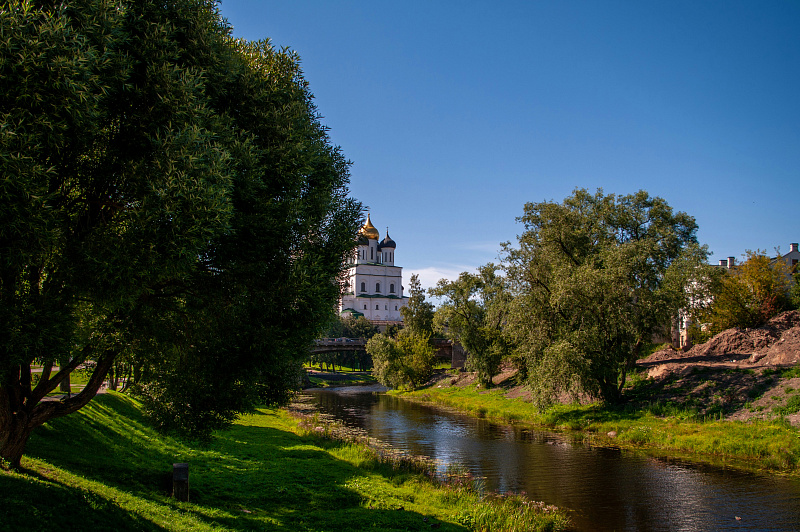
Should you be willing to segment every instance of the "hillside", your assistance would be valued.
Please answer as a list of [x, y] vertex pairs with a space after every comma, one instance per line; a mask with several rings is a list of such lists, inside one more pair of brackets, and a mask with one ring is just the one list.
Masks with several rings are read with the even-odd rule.
[[669, 347], [657, 351], [637, 363], [637, 367], [645, 371], [651, 382], [642, 389], [660, 399], [698, 408], [701, 412], [712, 413], [734, 420], [762, 419], [783, 415], [792, 425], [800, 425], [800, 311], [795, 310], [783, 313], [775, 317], [762, 327], [754, 329], [729, 329], [686, 351], [679, 351]]

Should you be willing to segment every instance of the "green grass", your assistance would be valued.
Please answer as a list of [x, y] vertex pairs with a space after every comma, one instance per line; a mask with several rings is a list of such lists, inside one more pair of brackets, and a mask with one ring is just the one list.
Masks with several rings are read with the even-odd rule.
[[[72, 393], [79, 393], [88, 383], [91, 373], [91, 369], [76, 369], [70, 375], [70, 388]], [[33, 371], [31, 376], [32, 380], [32, 386], [35, 387], [41, 378], [41, 372], [37, 371]], [[48, 396], [59, 396], [64, 394], [58, 386], [56, 389], [49, 393]], [[41, 366], [33, 366], [33, 369], [37, 369], [41, 370]]]
[[[240, 419], [231, 429], [218, 433], [207, 446], [184, 442], [157, 434], [144, 422], [137, 402], [118, 393], [107, 393], [73, 415], [51, 421], [33, 434], [22, 462], [23, 473], [0, 469], [0, 499], [2, 503], [0, 530], [139, 530], [210, 531], [229, 530], [326, 531], [349, 530], [419, 530], [433, 527], [447, 531], [483, 529], [504, 530], [553, 530], [565, 527], [565, 515], [517, 498], [499, 500], [481, 499], [472, 489], [434, 484], [420, 473], [397, 469], [379, 459], [365, 446], [326, 438], [299, 430], [297, 422], [283, 411], [264, 409]], [[190, 463], [190, 503], [177, 502], [169, 496], [172, 464], [176, 462]], [[522, 526], [515, 520], [527, 514]]]
[[[550, 430], [571, 431], [574, 439], [597, 445], [609, 445], [667, 453], [693, 460], [716, 463], [723, 462], [746, 469], [763, 469], [800, 476], [800, 431], [782, 420], [742, 422], [721, 421], [722, 407], [706, 409], [706, 415], [699, 415], [691, 401], [682, 404], [659, 402], [640, 405], [604, 406], [599, 404], [581, 405], [557, 405], [542, 413], [524, 400], [505, 398], [503, 389], [479, 390], [475, 386], [432, 388], [401, 394], [405, 398], [438, 404], [481, 417], [488, 417], [504, 422], [522, 422]], [[800, 396], [793, 396], [784, 408], [783, 415], [800, 409]], [[613, 439], [606, 435], [611, 431], [618, 433]]]
[[370, 373], [353, 373], [351, 374], [337, 373], [338, 379], [327, 379], [315, 376], [309, 376], [309, 381], [313, 384], [318, 387], [356, 386], [373, 384], [377, 383], [376, 378]]
[[789, 397], [784, 406], [774, 407], [773, 410], [776, 414], [785, 416], [786, 415], [794, 414], [800, 411], [800, 395], [796, 395]]

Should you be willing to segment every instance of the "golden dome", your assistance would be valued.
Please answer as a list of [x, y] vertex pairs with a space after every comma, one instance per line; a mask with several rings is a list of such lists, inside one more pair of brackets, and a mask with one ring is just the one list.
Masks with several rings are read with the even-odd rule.
[[377, 240], [379, 237], [379, 233], [377, 229], [373, 226], [370, 219], [370, 215], [368, 213], [368, 217], [366, 222], [360, 231], [360, 234], [368, 238], [369, 239], [373, 239]]

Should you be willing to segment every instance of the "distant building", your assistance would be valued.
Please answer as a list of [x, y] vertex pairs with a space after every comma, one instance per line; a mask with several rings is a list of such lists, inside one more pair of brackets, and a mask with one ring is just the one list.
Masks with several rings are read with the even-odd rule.
[[790, 243], [790, 251], [784, 255], [776, 257], [773, 261], [783, 260], [786, 263], [789, 275], [793, 275], [800, 272], [800, 251], [798, 251], [798, 243]]
[[359, 233], [358, 244], [349, 262], [348, 278], [345, 293], [341, 298], [339, 310], [341, 316], [364, 316], [382, 330], [393, 324], [401, 324], [403, 320], [400, 309], [408, 303], [408, 297], [403, 296], [402, 275], [402, 267], [395, 266], [395, 255], [396, 243], [389, 237], [388, 232], [383, 240], [379, 242], [379, 231], [373, 226], [369, 214], [367, 220]]

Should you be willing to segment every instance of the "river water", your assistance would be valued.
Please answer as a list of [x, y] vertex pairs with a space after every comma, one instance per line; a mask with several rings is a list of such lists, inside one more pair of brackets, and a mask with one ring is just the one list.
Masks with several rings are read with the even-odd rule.
[[630, 452], [571, 443], [557, 434], [525, 428], [519, 425], [507, 426], [414, 403], [380, 393], [382, 387], [348, 387], [307, 392], [323, 413], [333, 415], [348, 425], [365, 429], [371, 436], [411, 453], [428, 456], [443, 464], [456, 463], [464, 465], [476, 476], [484, 477], [486, 490], [505, 492], [525, 492], [529, 498], [571, 510], [574, 523], [579, 531], [716, 531], [728, 530], [800, 531], [800, 481], [775, 476], [754, 474], [713, 466], [705, 466]]

